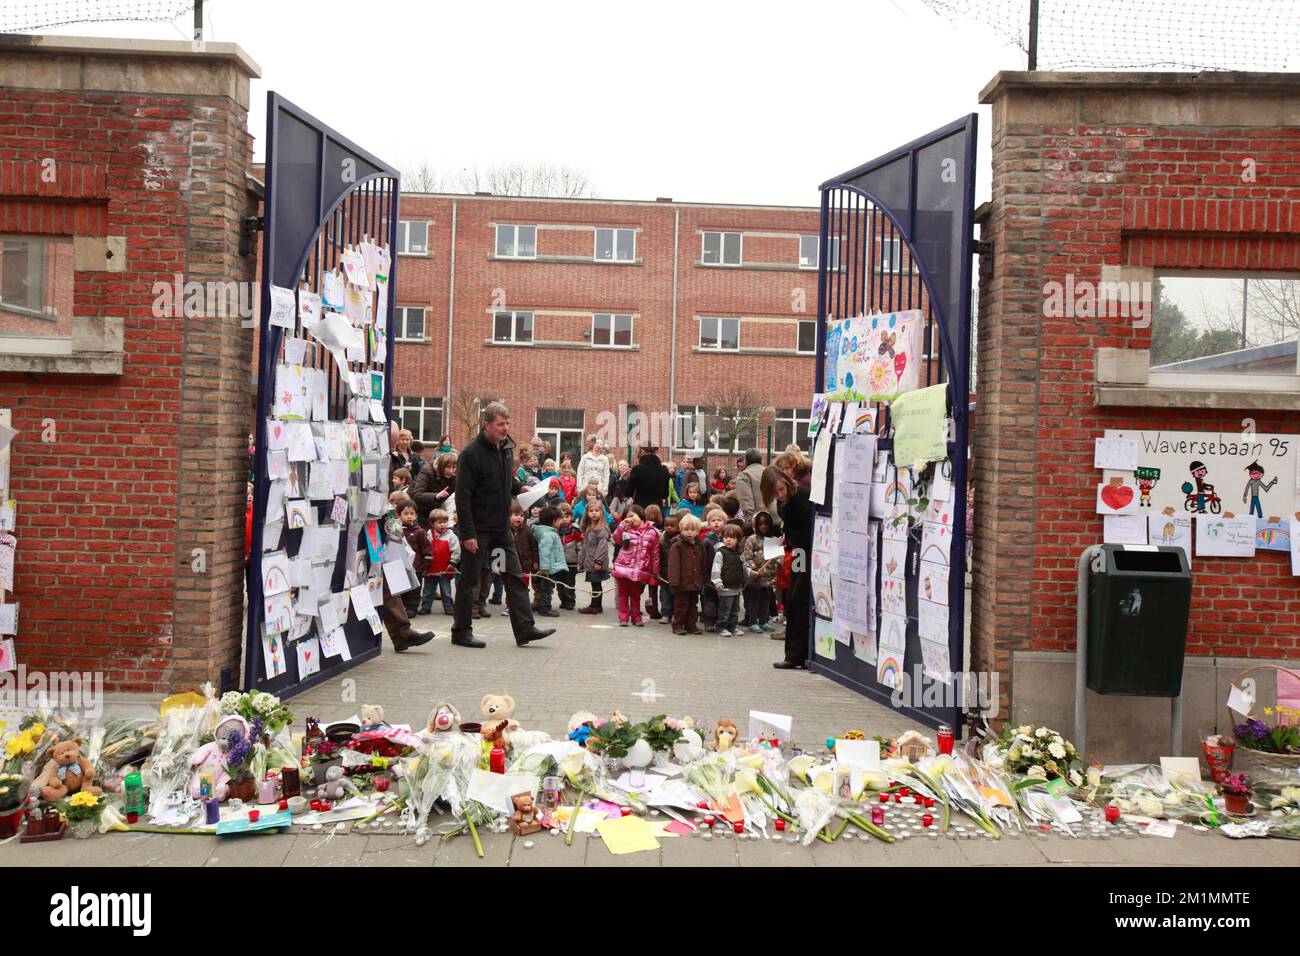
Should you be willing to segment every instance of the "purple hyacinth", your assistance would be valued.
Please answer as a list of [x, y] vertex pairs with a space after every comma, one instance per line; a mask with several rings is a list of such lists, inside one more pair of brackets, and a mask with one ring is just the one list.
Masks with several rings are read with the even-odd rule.
[[1238, 738], [1247, 739], [1257, 742], [1269, 736], [1271, 731], [1267, 724], [1257, 719], [1253, 719], [1244, 724], [1235, 726], [1234, 731]]

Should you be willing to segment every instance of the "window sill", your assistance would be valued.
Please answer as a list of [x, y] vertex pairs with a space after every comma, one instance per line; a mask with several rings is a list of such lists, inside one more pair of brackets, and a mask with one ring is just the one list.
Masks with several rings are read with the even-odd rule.
[[795, 350], [785, 349], [748, 348], [732, 349], [723, 349], [703, 348], [696, 346], [692, 348], [692, 352], [702, 354], [744, 355], [755, 356], [770, 356], [809, 359], [815, 359], [815, 352], [799, 352]]
[[634, 260], [607, 260], [584, 256], [540, 255], [532, 257], [520, 257], [502, 256], [491, 253], [487, 257], [488, 261], [495, 261], [514, 262], [518, 261], [557, 264], [580, 264], [606, 266], [640, 267], [644, 265], [643, 260], [639, 258]]
[[[752, 262], [744, 262], [737, 264], [707, 263], [697, 260], [692, 264], [697, 268], [715, 270], [743, 270], [797, 272], [814, 276], [818, 274], [818, 269], [798, 266], [797, 264]], [[843, 267], [838, 270], [831, 268], [828, 272], [845, 271]]]
[[124, 347], [124, 321], [119, 318], [103, 318], [73, 317], [72, 338], [52, 338], [23, 353], [0, 352], [0, 372], [13, 372], [33, 374], [81, 375], [123, 375]]
[[1278, 411], [1300, 411], [1300, 390], [1229, 388], [1199, 388], [1141, 385], [1100, 385], [1096, 386], [1095, 404], [1100, 407], [1141, 407]]
[[640, 351], [639, 345], [617, 347], [593, 346], [585, 342], [536, 341], [532, 342], [503, 342], [489, 339], [484, 342], [487, 347], [500, 348], [550, 349], [584, 350], [585, 351], [623, 353]]
[[431, 344], [432, 339], [423, 337], [421, 338], [397, 338], [394, 340], [396, 344]]
[[434, 255], [432, 251], [424, 252], [411, 252], [399, 251], [398, 256], [402, 258], [419, 258], [432, 259]]

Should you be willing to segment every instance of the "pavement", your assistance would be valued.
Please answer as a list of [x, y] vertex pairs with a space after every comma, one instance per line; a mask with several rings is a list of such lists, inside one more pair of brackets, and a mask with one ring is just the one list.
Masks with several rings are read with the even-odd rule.
[[[308, 714], [326, 721], [351, 717], [365, 703], [382, 703], [388, 721], [422, 726], [438, 701], [450, 700], [467, 720], [478, 720], [478, 701], [484, 693], [510, 694], [517, 703], [515, 717], [523, 727], [562, 735], [572, 712], [620, 710], [634, 721], [660, 713], [691, 715], [706, 725], [730, 717], [743, 728], [750, 709], [794, 715], [794, 739], [813, 745], [851, 728], [892, 737], [917, 726], [887, 706], [877, 704], [825, 678], [802, 671], [776, 671], [770, 665], [781, 656], [781, 645], [767, 636], [673, 636], [668, 627], [649, 620], [643, 628], [620, 628], [609, 609], [599, 617], [566, 612], [540, 623], [560, 628], [554, 636], [521, 649], [514, 644], [506, 617], [477, 621], [475, 633], [489, 644], [482, 650], [449, 645], [449, 619], [439, 611], [416, 619], [417, 627], [438, 633], [431, 644], [397, 655], [387, 643], [382, 655], [290, 700], [298, 727]], [[890, 846], [869, 837], [803, 847], [775, 839], [738, 839], [734, 834], [665, 838], [659, 850], [614, 857], [597, 836], [575, 835], [572, 847], [545, 832], [527, 837], [482, 832], [485, 858], [478, 861], [468, 836], [416, 846], [412, 837], [381, 828], [363, 834], [303, 831], [218, 838], [186, 834], [112, 834], [46, 844], [0, 843], [0, 866], [112, 865], [117, 866], [440, 866], [463, 865], [526, 866], [961, 866], [1050, 865], [1289, 866], [1300, 864], [1300, 843], [1278, 840], [1231, 840], [1219, 834], [1182, 827], [1173, 839], [1107, 829], [1105, 837], [1047, 834], [990, 839], [956, 818], [952, 836], [931, 836], [913, 820], [917, 812], [890, 804], [886, 821], [909, 836]]]

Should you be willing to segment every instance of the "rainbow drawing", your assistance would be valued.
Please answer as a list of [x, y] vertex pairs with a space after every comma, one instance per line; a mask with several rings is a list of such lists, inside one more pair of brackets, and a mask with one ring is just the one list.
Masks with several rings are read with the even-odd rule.
[[879, 683], [892, 689], [899, 687], [902, 671], [902, 665], [896, 658], [890, 655], [883, 654], [879, 657], [877, 679]]

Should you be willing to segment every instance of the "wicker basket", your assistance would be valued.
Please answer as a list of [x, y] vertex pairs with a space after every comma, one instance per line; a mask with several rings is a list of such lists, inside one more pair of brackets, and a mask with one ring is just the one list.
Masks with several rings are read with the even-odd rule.
[[[1243, 772], [1254, 778], [1271, 775], [1275, 773], [1294, 774], [1300, 767], [1300, 755], [1279, 754], [1250, 749], [1237, 742], [1232, 762], [1234, 772]], [[1258, 670], [1270, 670], [1289, 673], [1300, 679], [1300, 674], [1293, 670], [1270, 664], [1261, 664], [1247, 668], [1235, 676], [1232, 682], [1234, 686], [1248, 673]], [[1238, 721], [1232, 710], [1228, 708], [1229, 728], [1235, 727]]]

